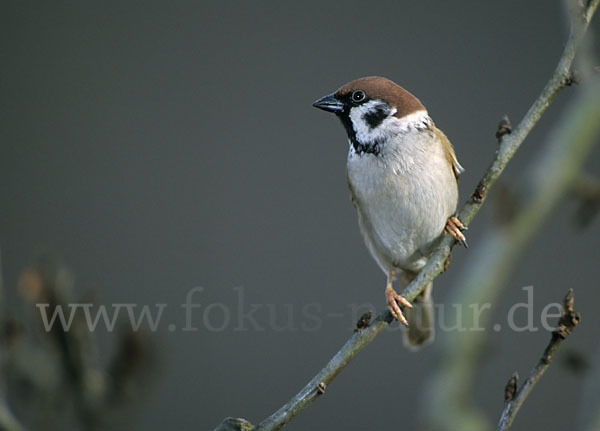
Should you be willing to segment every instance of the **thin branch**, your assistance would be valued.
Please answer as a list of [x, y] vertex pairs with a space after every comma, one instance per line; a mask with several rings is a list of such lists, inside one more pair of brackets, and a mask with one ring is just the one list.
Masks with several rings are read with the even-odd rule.
[[381, 331], [385, 329], [392, 320], [392, 318], [388, 311], [380, 314], [369, 326], [364, 329], [356, 331], [344, 345], [318, 374], [295, 396], [287, 403], [276, 412], [262, 422], [256, 427], [255, 431], [264, 430], [279, 430], [285, 425], [295, 416], [317, 398], [324, 393], [327, 386], [357, 354], [373, 340]]
[[[555, 208], [559, 205], [561, 198], [572, 191], [572, 186], [577, 180], [590, 153], [599, 143], [597, 138], [600, 133], [600, 79], [585, 86], [567, 108], [563, 118], [553, 129], [548, 142], [530, 164], [523, 170], [528, 173], [527, 181], [519, 189], [523, 190], [521, 204], [509, 221], [489, 230], [469, 254], [471, 258], [466, 266], [470, 269], [461, 273], [448, 303], [464, 305], [493, 303], [503, 294], [508, 278], [521, 263], [523, 255]], [[478, 368], [483, 345], [487, 336], [484, 331], [470, 331], [466, 333], [456, 331], [447, 334], [436, 346], [436, 354], [440, 359], [440, 365], [429, 377], [422, 399], [422, 418], [428, 428], [439, 430], [451, 430], [459, 428], [464, 431], [485, 429], [488, 422], [473, 402], [473, 387], [477, 378], [473, 371]], [[474, 313], [461, 314], [461, 326], [469, 328], [487, 326], [486, 314], [480, 314], [476, 323]]]
[[[590, 20], [598, 5], [600, 0], [591, 0], [580, 18], [581, 22], [573, 23], [567, 43], [557, 66], [551, 78], [519, 124], [512, 133], [503, 136], [495, 157], [473, 194], [460, 211], [459, 218], [465, 225], [469, 224], [481, 207], [493, 185], [534, 126], [562, 88], [564, 88], [570, 76], [569, 71], [577, 49], [587, 29]], [[386, 310], [378, 315], [368, 327], [353, 334], [350, 338], [320, 372], [315, 375], [307, 385], [287, 403], [256, 427], [254, 431], [279, 430], [284, 426], [296, 415], [322, 394], [327, 386], [357, 354], [373, 340], [392, 320], [391, 314]], [[430, 258], [427, 264], [414, 280], [403, 290], [402, 296], [412, 302], [435, 277], [444, 271], [446, 262], [454, 245], [454, 239], [446, 234], [441, 241], [440, 245]]]
[[[74, 400], [83, 428], [89, 430], [93, 429], [98, 417], [96, 408], [99, 400], [98, 393], [90, 383], [94, 371], [90, 359], [88, 341], [89, 333], [84, 330], [71, 329], [67, 330], [55, 326], [50, 332], [58, 346], [61, 358], [61, 364], [67, 381], [74, 392]], [[31, 269], [41, 281], [41, 293], [52, 309], [68, 309], [72, 290], [72, 277], [65, 267], [59, 264], [53, 259], [48, 256], [40, 259]]]
[[[90, 430], [105, 429], [122, 413], [122, 408], [134, 401], [134, 395], [140, 395], [144, 385], [150, 380], [148, 372], [152, 366], [152, 351], [143, 331], [125, 331], [121, 333], [111, 362], [105, 371], [99, 367], [94, 344], [93, 329], [80, 314], [72, 315], [67, 326], [63, 321], [52, 326], [55, 315], [69, 309], [74, 302], [73, 278], [68, 270], [49, 256], [40, 258], [22, 273], [19, 282], [19, 292], [35, 311], [30, 320], [40, 332], [20, 331], [21, 325], [11, 320], [12, 326], [5, 326], [3, 341], [8, 348], [0, 353], [6, 353], [1, 359], [6, 361], [0, 373], [11, 377], [10, 382], [25, 382], [28, 389], [28, 404], [36, 402], [35, 414], [29, 413], [28, 426], [37, 425], [52, 429], [52, 424], [64, 429], [65, 420], [78, 419], [80, 429]], [[17, 431], [23, 429], [14, 424], [0, 391], [0, 431]], [[38, 308], [41, 304], [50, 308], [50, 315], [54, 316], [48, 324]]]
[[575, 312], [573, 308], [574, 302], [573, 291], [571, 288], [563, 300], [563, 315], [560, 319], [556, 328], [552, 333], [551, 339], [538, 362], [531, 372], [529, 376], [523, 384], [511, 398], [512, 386], [516, 387], [516, 380], [513, 375], [509, 381], [508, 390], [504, 392], [509, 395], [497, 428], [498, 431], [505, 431], [509, 430], [517, 414], [523, 403], [535, 385], [546, 371], [559, 347], [566, 338], [579, 323], [580, 319], [579, 313]]
[[[490, 190], [525, 139], [559, 92], [563, 89], [570, 78], [569, 70], [579, 46], [589, 25], [591, 19], [600, 2], [600, 0], [591, 0], [586, 9], [579, 18], [581, 22], [572, 22], [571, 31], [559, 62], [551, 78], [519, 124], [510, 134], [504, 135], [497, 151], [496, 156], [476, 188], [473, 194], [460, 211], [459, 218], [465, 225], [469, 224], [480, 209]], [[427, 264], [414, 280], [403, 290], [402, 295], [410, 301], [414, 300], [431, 281], [444, 270], [444, 264], [449, 255], [454, 242], [453, 238], [446, 235], [437, 251], [432, 255]]]

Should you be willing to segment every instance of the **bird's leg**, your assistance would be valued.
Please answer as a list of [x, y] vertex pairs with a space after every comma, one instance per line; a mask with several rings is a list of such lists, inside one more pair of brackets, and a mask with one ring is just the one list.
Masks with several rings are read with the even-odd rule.
[[407, 307], [412, 308], [411, 303], [404, 298], [395, 291], [392, 286], [392, 282], [394, 274], [394, 271], [390, 271], [388, 274], [388, 280], [385, 292], [385, 294], [388, 305], [389, 310], [393, 316], [399, 320], [404, 325], [408, 326], [407, 321], [402, 312], [398, 304], [398, 302]]
[[458, 243], [462, 245], [466, 248], [468, 248], [468, 243], [467, 245], [466, 239], [462, 231], [467, 230], [467, 227], [463, 225], [461, 221], [457, 217], [453, 216], [448, 218], [445, 227], [445, 231], [457, 240]]

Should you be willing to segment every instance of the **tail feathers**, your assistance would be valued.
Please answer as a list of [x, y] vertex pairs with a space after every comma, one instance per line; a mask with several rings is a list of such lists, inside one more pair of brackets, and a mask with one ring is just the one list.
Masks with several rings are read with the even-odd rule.
[[408, 322], [408, 326], [404, 331], [404, 345], [409, 349], [415, 351], [432, 342], [435, 336], [434, 317], [434, 312], [432, 294], [432, 283], [429, 283], [422, 293], [418, 296], [412, 304], [414, 308], [403, 311]]

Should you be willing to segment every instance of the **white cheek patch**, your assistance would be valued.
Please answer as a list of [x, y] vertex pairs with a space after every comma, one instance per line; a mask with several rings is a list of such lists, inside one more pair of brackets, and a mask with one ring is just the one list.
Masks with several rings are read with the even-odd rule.
[[[394, 108], [390, 108], [388, 104], [380, 100], [372, 100], [368, 102], [350, 109], [349, 117], [350, 117], [357, 141], [363, 143], [374, 142], [379, 140], [385, 138], [386, 123], [391, 119], [397, 110]], [[388, 112], [388, 116], [376, 127], [372, 128], [365, 119], [366, 116], [382, 109]]]
[[[427, 127], [432, 123], [426, 110], [421, 110], [405, 116], [401, 118], [397, 118], [393, 115], [397, 112], [396, 108], [390, 108], [388, 104], [381, 100], [372, 100], [364, 104], [351, 108], [349, 115], [358, 142], [363, 143], [367, 143], [382, 142], [391, 137], [400, 133], [405, 133], [415, 128], [419, 129]], [[383, 119], [380, 124], [375, 127], [371, 127], [365, 116], [372, 114], [381, 109], [388, 110], [387, 117]]]

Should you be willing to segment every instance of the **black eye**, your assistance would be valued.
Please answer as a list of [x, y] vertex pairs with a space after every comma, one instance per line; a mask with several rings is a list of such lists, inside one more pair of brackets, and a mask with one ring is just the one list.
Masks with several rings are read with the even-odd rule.
[[366, 97], [366, 95], [364, 91], [360, 90], [357, 90], [353, 92], [351, 96], [353, 102], [362, 102]]

